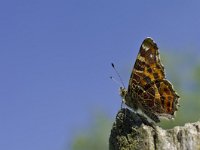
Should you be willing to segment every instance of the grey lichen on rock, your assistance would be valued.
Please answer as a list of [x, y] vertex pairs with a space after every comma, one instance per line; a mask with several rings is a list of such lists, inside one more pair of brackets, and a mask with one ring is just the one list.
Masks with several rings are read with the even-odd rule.
[[186, 125], [182, 127], [178, 126], [173, 128], [174, 129], [165, 130], [159, 127], [152, 123], [149, 123], [146, 118], [127, 109], [121, 109], [118, 113], [115, 121], [112, 128], [109, 141], [109, 149], [112, 150], [200, 150], [200, 122], [193, 123], [189, 123], [185, 124]]

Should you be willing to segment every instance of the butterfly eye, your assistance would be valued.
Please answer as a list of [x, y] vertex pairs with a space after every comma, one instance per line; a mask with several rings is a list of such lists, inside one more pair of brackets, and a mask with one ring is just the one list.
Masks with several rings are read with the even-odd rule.
[[127, 93], [127, 90], [125, 88], [121, 87], [120, 88], [120, 94], [123, 99], [126, 95]]

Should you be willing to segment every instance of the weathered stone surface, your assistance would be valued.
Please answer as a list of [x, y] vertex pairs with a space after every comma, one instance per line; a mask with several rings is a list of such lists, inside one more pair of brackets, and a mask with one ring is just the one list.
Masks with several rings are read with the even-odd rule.
[[149, 123], [144, 117], [128, 110], [129, 109], [123, 109], [118, 112], [118, 113], [116, 117], [116, 120], [113, 125], [110, 136], [109, 143], [109, 149], [112, 150], [200, 150], [200, 122], [192, 123], [188, 123], [186, 124], [182, 127], [178, 126], [173, 128], [174, 129], [165, 130], [159, 127], [154, 124]]

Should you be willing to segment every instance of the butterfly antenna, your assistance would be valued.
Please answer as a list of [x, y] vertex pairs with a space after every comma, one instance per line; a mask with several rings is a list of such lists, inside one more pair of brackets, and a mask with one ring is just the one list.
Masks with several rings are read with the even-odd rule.
[[[113, 62], [112, 64], [111, 62], [111, 65], [115, 71], [120, 80], [120, 81], [124, 88], [125, 88], [125, 86], [122, 79], [120, 75], [116, 69]], [[110, 78], [119, 84], [118, 80], [117, 82], [113, 77], [110, 77]]]

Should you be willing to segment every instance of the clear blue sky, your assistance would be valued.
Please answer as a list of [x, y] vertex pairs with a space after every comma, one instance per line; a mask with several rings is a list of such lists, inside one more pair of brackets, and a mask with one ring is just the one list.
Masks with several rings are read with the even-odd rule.
[[97, 110], [105, 110], [108, 114], [114, 118], [115, 114], [118, 110], [121, 102], [118, 93], [118, 86], [109, 79], [109, 75], [115, 75], [110, 65], [111, 62], [115, 62], [120, 73], [126, 84], [128, 83], [129, 75], [139, 49], [141, 43], [145, 37], [150, 36], [158, 43], [159, 47], [164, 49], [167, 54], [167, 49], [182, 53], [181, 48], [191, 46], [197, 49], [196, 55], [199, 54], [200, 45], [199, 41], [200, 37], [200, 1], [190, 1], [186, 2], [178, 0], [173, 2], [165, 1], [141, 0], [137, 1], [129, 0], [124, 1], [108, 0], [59, 0], [55, 1], [49, 0], [9, 0], [0, 2], [0, 150], [61, 150], [68, 145], [72, 134], [81, 126], [87, 125], [91, 118], [91, 114]]

